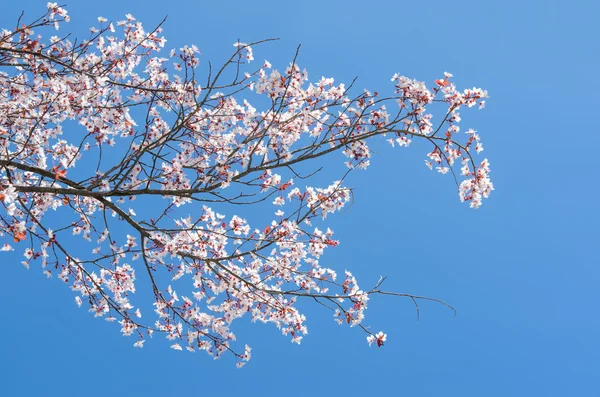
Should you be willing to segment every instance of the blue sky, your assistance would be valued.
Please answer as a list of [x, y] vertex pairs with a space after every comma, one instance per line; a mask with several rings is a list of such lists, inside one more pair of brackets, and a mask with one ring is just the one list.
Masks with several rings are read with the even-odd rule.
[[[255, 49], [256, 60], [267, 59], [281, 69], [292, 59], [297, 45], [303, 44], [298, 64], [307, 69], [312, 80], [330, 76], [348, 83], [358, 75], [357, 87], [390, 93], [390, 78], [395, 72], [430, 83], [447, 70], [455, 75], [458, 87], [485, 87], [491, 96], [484, 111], [463, 112], [463, 126], [477, 129], [482, 136], [496, 190], [477, 212], [460, 203], [451, 178], [430, 172], [423, 165], [425, 144], [394, 151], [382, 141], [373, 145], [377, 153], [368, 171], [354, 173], [347, 184], [355, 188], [355, 202], [349, 209], [329, 219], [341, 244], [323, 257], [334, 269], [351, 269], [366, 287], [385, 274], [388, 289], [439, 297], [458, 309], [457, 317], [440, 305], [423, 302], [419, 322], [410, 300], [375, 297], [369, 304], [367, 323], [389, 333], [385, 348], [368, 348], [362, 331], [336, 325], [328, 314], [315, 307], [307, 310], [309, 334], [298, 347], [272, 327], [246, 322], [239, 327], [239, 338], [253, 346], [253, 358], [243, 370], [236, 370], [232, 358], [214, 362], [206, 355], [172, 351], [161, 339], [134, 350], [133, 340], [121, 337], [117, 326], [98, 320], [75, 306], [72, 293], [55, 279], [48, 281], [37, 267], [26, 272], [18, 255], [3, 254], [0, 300], [4, 302], [0, 332], [0, 394], [8, 396], [135, 395], [308, 395], [515, 396], [600, 396], [598, 380], [600, 273], [597, 251], [599, 211], [596, 149], [600, 144], [597, 124], [600, 59], [598, 14], [600, 7], [593, 1], [418, 2], [388, 1], [219, 2], [107, 0], [67, 4], [73, 21], [61, 29], [82, 35], [100, 14], [115, 21], [130, 12], [150, 28], [168, 14], [165, 30], [168, 48], [196, 43], [206, 59], [217, 61], [230, 54], [235, 40], [252, 41], [276, 36], [282, 40]], [[3, 3], [0, 27], [12, 27], [22, 9], [28, 20], [44, 12], [45, 0]]]

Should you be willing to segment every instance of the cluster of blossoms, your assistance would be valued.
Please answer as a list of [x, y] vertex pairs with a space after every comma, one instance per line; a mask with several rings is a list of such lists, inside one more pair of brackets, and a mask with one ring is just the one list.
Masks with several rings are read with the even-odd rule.
[[[325, 248], [338, 246], [333, 231], [319, 223], [351, 201], [352, 193], [341, 178], [327, 187], [301, 186], [295, 167], [337, 151], [343, 154], [348, 170], [368, 168], [370, 161], [369, 139], [382, 135], [393, 145], [408, 147], [415, 138], [427, 141], [433, 146], [425, 165], [446, 174], [459, 159], [464, 180], [459, 184], [459, 198], [478, 208], [493, 189], [487, 159], [476, 165], [470, 150], [483, 151], [479, 136], [473, 129], [460, 136], [460, 108], [485, 105], [486, 92], [480, 89], [457, 90], [448, 73], [431, 90], [422, 82], [395, 75], [393, 96], [366, 91], [352, 97], [346, 87], [327, 77], [310, 84], [308, 73], [293, 62], [281, 73], [267, 61], [255, 69], [243, 71], [254, 58], [253, 43], [235, 43], [235, 52], [222, 68], [205, 79], [195, 78], [201, 65], [197, 46], [185, 46], [164, 57], [157, 56], [166, 43], [159, 27], [149, 32], [131, 15], [113, 24], [100, 16], [88, 39], [76, 43], [54, 35], [46, 43], [33, 30], [59, 26], [70, 19], [64, 9], [50, 2], [46, 15], [29, 25], [0, 32], [0, 200], [4, 212], [0, 213], [0, 251], [11, 251], [24, 246], [24, 266], [39, 262], [48, 277], [57, 276], [77, 294], [75, 301], [97, 316], [120, 323], [123, 336], [136, 336], [135, 347], [141, 347], [155, 333], [164, 334], [174, 350], [204, 351], [216, 358], [229, 351], [236, 356], [240, 367], [251, 357], [249, 346], [237, 353], [231, 343], [237, 339], [230, 325], [241, 317], [275, 325], [296, 344], [307, 334], [306, 319], [295, 303], [307, 297], [332, 309], [335, 322], [363, 328], [370, 344], [384, 345], [386, 334], [372, 332], [362, 325], [370, 294], [383, 292], [376, 288], [363, 291], [350, 271], [339, 281], [335, 271], [320, 264]], [[269, 200], [276, 207], [275, 217], [254, 227], [242, 216], [217, 212]], [[149, 299], [133, 299], [140, 273], [151, 287]], [[427, 107], [437, 102], [445, 106], [445, 116], [435, 124]], [[270, 104], [261, 112], [240, 95], [256, 96]], [[227, 71], [233, 64], [238, 71], [231, 76]], [[81, 245], [73, 242], [78, 236], [85, 240]]]

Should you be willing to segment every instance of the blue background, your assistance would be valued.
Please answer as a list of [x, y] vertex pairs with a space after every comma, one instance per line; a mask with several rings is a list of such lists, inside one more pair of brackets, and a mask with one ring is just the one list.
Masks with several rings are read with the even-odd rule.
[[[463, 128], [476, 128], [481, 134], [496, 190], [477, 212], [460, 203], [451, 177], [430, 172], [422, 165], [428, 146], [416, 143], [408, 149], [391, 149], [382, 139], [372, 145], [377, 153], [369, 170], [352, 174], [348, 184], [356, 189], [355, 204], [328, 220], [341, 244], [327, 253], [323, 260], [340, 271], [351, 269], [365, 288], [377, 281], [378, 275], [388, 275], [387, 289], [442, 298], [457, 308], [457, 317], [439, 304], [422, 303], [418, 322], [411, 300], [379, 297], [370, 301], [366, 323], [389, 334], [385, 348], [368, 348], [361, 330], [336, 325], [329, 314], [315, 306], [307, 308], [309, 333], [300, 346], [292, 344], [273, 327], [244, 321], [236, 328], [240, 340], [253, 346], [253, 358], [243, 370], [236, 370], [231, 357], [214, 362], [207, 355], [173, 351], [162, 338], [147, 343], [143, 350], [132, 348], [133, 339], [121, 337], [117, 325], [97, 320], [74, 304], [72, 292], [56, 279], [47, 280], [35, 265], [28, 273], [20, 263], [20, 253], [1, 254], [0, 394], [5, 396], [204, 395], [295, 395], [528, 396], [600, 396], [599, 292], [597, 151], [600, 144], [598, 121], [600, 70], [598, 7], [593, 1], [455, 1], [321, 1], [281, 2], [104, 0], [72, 2], [67, 8], [73, 21], [60, 29], [83, 36], [99, 15], [118, 21], [129, 11], [150, 29], [168, 14], [165, 30], [168, 49], [196, 43], [206, 59], [217, 63], [231, 53], [235, 40], [250, 41], [279, 36], [281, 41], [255, 48], [256, 63], [268, 58], [277, 69], [286, 66], [301, 43], [300, 67], [307, 67], [311, 81], [330, 76], [347, 83], [359, 75], [357, 87], [391, 93], [390, 77], [396, 72], [431, 83], [445, 71], [454, 73], [458, 87], [483, 87], [491, 94], [485, 111], [461, 111]], [[3, 2], [0, 27], [11, 28], [22, 9], [28, 21], [44, 12], [46, 1]]]

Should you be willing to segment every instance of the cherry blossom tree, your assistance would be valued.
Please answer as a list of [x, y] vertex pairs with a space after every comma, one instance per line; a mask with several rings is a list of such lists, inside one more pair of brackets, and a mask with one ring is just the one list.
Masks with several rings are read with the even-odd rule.
[[[369, 344], [383, 345], [387, 336], [363, 325], [364, 313], [371, 294], [403, 296], [413, 300], [434, 299], [382, 290], [382, 280], [370, 289], [361, 289], [351, 272], [322, 267], [321, 258], [325, 249], [339, 245], [323, 220], [351, 202], [352, 190], [343, 184], [349, 172], [368, 168], [371, 155], [368, 143], [381, 136], [393, 146], [408, 147], [414, 139], [428, 142], [425, 165], [441, 173], [454, 175], [460, 199], [476, 209], [493, 189], [487, 159], [476, 161], [473, 154], [484, 149], [475, 130], [459, 132], [460, 109], [485, 106], [486, 91], [476, 88], [458, 91], [449, 72], [429, 89], [425, 83], [395, 74], [389, 95], [365, 90], [354, 94], [351, 85], [335, 84], [331, 77], [310, 82], [308, 75], [294, 60], [281, 72], [265, 62], [253, 67], [255, 43], [235, 43], [231, 56], [219, 69], [200, 61], [200, 51], [193, 45], [165, 52], [161, 25], [148, 32], [131, 14], [116, 23], [101, 17], [83, 41], [59, 35], [58, 28], [70, 19], [65, 9], [51, 2], [45, 14], [29, 24], [19, 20], [15, 28], [0, 33], [0, 240], [1, 250], [22, 253], [24, 267], [37, 266], [49, 277], [59, 278], [74, 291], [76, 304], [109, 321], [118, 321], [123, 335], [135, 337], [134, 346], [141, 347], [154, 334], [164, 334], [173, 349], [202, 350], [216, 357], [231, 351], [240, 366], [250, 359], [250, 347], [237, 347], [230, 324], [243, 316], [276, 326], [298, 344], [307, 330], [305, 317], [296, 304], [303, 299], [332, 312], [335, 321], [362, 328]], [[347, 171], [332, 178], [329, 186], [310, 186], [320, 159], [336, 152], [343, 154]], [[242, 215], [257, 206], [270, 207], [269, 216], [253, 226]], [[134, 295], [138, 281], [150, 286], [148, 294]], [[435, 121], [429, 108], [441, 113]], [[49, 40], [38, 33], [49, 31]]]

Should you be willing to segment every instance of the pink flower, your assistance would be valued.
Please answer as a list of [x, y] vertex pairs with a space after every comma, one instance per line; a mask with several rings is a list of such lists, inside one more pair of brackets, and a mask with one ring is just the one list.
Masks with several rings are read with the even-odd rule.
[[376, 342], [377, 346], [379, 347], [383, 346], [387, 338], [387, 335], [380, 331], [375, 335], [372, 334], [366, 337], [369, 344], [370, 345], [374, 342]]

